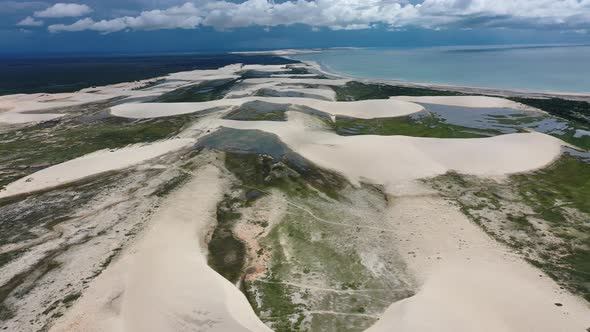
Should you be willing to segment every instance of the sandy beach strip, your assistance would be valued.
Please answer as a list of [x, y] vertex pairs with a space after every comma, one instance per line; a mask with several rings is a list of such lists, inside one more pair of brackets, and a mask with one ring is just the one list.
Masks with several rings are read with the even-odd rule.
[[72, 160], [53, 166], [47, 168], [20, 179], [7, 185], [0, 193], [0, 198], [38, 191], [58, 186], [83, 179], [87, 177], [110, 171], [123, 169], [142, 162], [191, 145], [195, 141], [192, 139], [174, 139], [148, 144], [138, 144], [115, 150], [106, 149], [94, 152]]

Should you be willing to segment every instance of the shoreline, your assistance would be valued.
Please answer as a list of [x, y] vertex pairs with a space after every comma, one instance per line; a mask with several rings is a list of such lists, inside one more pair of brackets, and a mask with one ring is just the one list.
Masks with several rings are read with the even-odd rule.
[[294, 58], [287, 55], [279, 55], [282, 57], [289, 60], [299, 61], [314, 68], [320, 73], [334, 77], [342, 78], [365, 83], [373, 83], [407, 87], [432, 89], [458, 92], [470, 94], [481, 94], [505, 97], [523, 97], [546, 98], [558, 98], [574, 100], [590, 101], [590, 92], [586, 93], [536, 90], [501, 88], [483, 87], [463, 85], [444, 84], [420, 82], [415, 82], [391, 79], [382, 79], [358, 77], [337, 72], [323, 64], [313, 61], [307, 61]]

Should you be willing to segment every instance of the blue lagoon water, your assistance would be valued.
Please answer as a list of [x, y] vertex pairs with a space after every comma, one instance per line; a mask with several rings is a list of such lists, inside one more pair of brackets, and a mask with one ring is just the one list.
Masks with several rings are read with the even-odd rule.
[[376, 49], [330, 50], [319, 53], [292, 56], [297, 60], [315, 61], [329, 71], [353, 77], [426, 83], [508, 89], [519, 89], [539, 91], [572, 92], [583, 92], [590, 93], [590, 46], [487, 46], [485, 47], [458, 47], [407, 49]]

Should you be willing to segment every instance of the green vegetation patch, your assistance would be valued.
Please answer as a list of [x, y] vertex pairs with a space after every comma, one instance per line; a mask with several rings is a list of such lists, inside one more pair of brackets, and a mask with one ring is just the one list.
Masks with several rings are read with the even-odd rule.
[[[347, 313], [356, 314], [362, 307], [375, 305], [367, 295], [371, 292], [362, 292], [363, 297], [357, 298], [354, 291], [366, 288], [379, 288], [378, 283], [361, 263], [358, 256], [354, 251], [340, 250], [330, 242], [314, 240], [312, 236], [313, 232], [334, 232], [333, 228], [310, 220], [298, 210], [292, 210], [282, 222], [274, 227], [264, 241], [264, 246], [273, 252], [267, 274], [264, 278], [256, 280], [247, 286], [250, 299], [256, 294], [256, 300], [252, 302], [254, 309], [260, 317], [276, 331], [298, 331], [307, 329], [302, 325], [309, 311], [320, 310], [334, 310], [341, 315], [326, 317], [312, 315], [310, 325], [317, 325], [319, 320], [328, 320], [332, 324], [340, 322]], [[313, 284], [313, 280], [326, 280], [326, 289], [351, 290], [351, 293], [324, 292], [299, 286], [309, 283]], [[367, 328], [375, 319], [368, 319], [363, 327]], [[351, 330], [348, 326], [342, 326], [341, 332]]]
[[180, 116], [142, 120], [132, 120], [121, 118], [107, 116], [88, 122], [77, 118], [64, 120], [56, 120], [52, 122], [39, 124], [19, 130], [0, 134], [0, 161], [0, 187], [43, 168], [67, 161], [101, 149], [114, 149], [137, 143], [151, 142], [173, 136], [180, 132], [184, 126], [192, 120], [192, 116]]
[[287, 121], [285, 113], [289, 108], [289, 104], [277, 104], [260, 101], [253, 101], [245, 103], [225, 116], [224, 119], [247, 121]]
[[586, 126], [590, 125], [590, 103], [586, 101], [569, 100], [558, 98], [536, 98], [514, 97], [509, 98], [509, 99], [529, 106], [537, 108], [559, 117], [582, 124]]
[[273, 187], [283, 189], [286, 193], [303, 197], [309, 195], [318, 190], [333, 198], [338, 198], [338, 190], [342, 189], [348, 183], [344, 177], [321, 169], [292, 151], [280, 141], [276, 135], [256, 130], [240, 130], [223, 128], [199, 140], [196, 148], [212, 148], [226, 152], [225, 165], [227, 169], [231, 171], [241, 180], [244, 185], [261, 189], [267, 189]]
[[11, 251], [3, 253], [0, 254], [0, 268], [14, 260], [22, 255], [26, 250], [14, 250], [16, 251]]
[[217, 224], [208, 245], [208, 249], [209, 253], [208, 260], [209, 265], [228, 280], [235, 284], [240, 279], [245, 259], [245, 245], [233, 235], [233, 229], [236, 222], [240, 219], [241, 215], [238, 210], [241, 205], [240, 200], [231, 196], [226, 194], [223, 200], [218, 204], [216, 216], [217, 218]]
[[177, 188], [186, 183], [191, 177], [191, 175], [183, 172], [166, 182], [157, 189], [153, 194], [158, 197], [165, 197]]
[[335, 122], [329, 125], [340, 135], [348, 136], [351, 135], [400, 135], [418, 137], [453, 138], [478, 138], [502, 134], [500, 132], [488, 129], [484, 130], [459, 126], [446, 123], [438, 117], [430, 114], [419, 116], [409, 116], [389, 118], [367, 119], [360, 119], [338, 116]]
[[352, 101], [359, 100], [382, 99], [387, 99], [392, 96], [451, 96], [462, 95], [462, 93], [424, 88], [410, 87], [396, 86], [384, 84], [368, 83], [363, 83], [354, 81], [342, 86], [334, 86], [332, 87], [336, 93], [337, 99], [339, 101]]
[[[556, 226], [560, 226], [567, 222], [569, 218], [569, 213], [565, 210], [573, 208], [590, 215], [590, 164], [584, 162], [574, 157], [565, 155], [555, 163], [549, 167], [531, 174], [526, 174], [514, 175], [510, 178], [517, 184], [521, 198], [537, 212], [538, 216]], [[590, 228], [588, 228], [588, 235], [590, 238]]]
[[577, 129], [586, 131], [590, 131], [590, 103], [586, 101], [572, 100], [557, 98], [534, 98], [512, 97], [511, 100], [533, 107], [540, 109], [554, 116], [571, 121], [568, 129], [547, 133], [553, 136], [561, 139], [584, 150], [590, 150], [590, 135], [576, 135]]
[[503, 118], [498, 117], [494, 120], [499, 124], [506, 125], [518, 126], [521, 125], [525, 125], [534, 123], [539, 122], [540, 118], [539, 116], [520, 116], [523, 114], [511, 114]]
[[201, 102], [222, 99], [228, 90], [238, 82], [238, 80], [215, 80], [184, 87], [165, 93], [155, 101], [164, 103], [181, 102]]
[[81, 297], [82, 294], [79, 292], [75, 293], [73, 293], [66, 296], [62, 301], [66, 306], [70, 306], [74, 302]]
[[337, 196], [337, 189], [331, 188], [332, 184], [342, 186], [344, 180], [339, 177], [330, 175], [326, 172], [309, 167], [304, 169], [299, 165], [301, 171], [305, 173], [307, 177], [298, 173], [282, 161], [278, 161], [269, 156], [255, 153], [225, 152], [225, 167], [237, 177], [241, 183], [232, 195], [226, 195], [217, 207], [217, 223], [208, 246], [209, 252], [209, 265], [228, 280], [234, 283], [238, 281], [242, 275], [242, 271], [245, 260], [245, 245], [233, 234], [233, 229], [241, 217], [240, 209], [250, 205], [272, 188], [278, 188], [291, 195], [296, 195], [300, 197], [307, 197], [318, 193], [310, 186], [314, 184], [319, 188], [325, 191], [327, 195]]
[[310, 74], [309, 70], [307, 68], [299, 66], [289, 65], [289, 64], [285, 67], [289, 69], [289, 70], [285, 72], [282, 72], [282, 74], [294, 74], [298, 75], [303, 74]]
[[51, 230], [54, 226], [70, 218], [72, 212], [91, 201], [103, 190], [111, 188], [128, 176], [125, 172], [113, 172], [94, 177], [88, 178], [78, 182], [64, 185], [47, 191], [14, 197], [0, 199], [0, 234], [0, 245], [11, 243], [17, 243], [37, 238], [39, 233], [34, 230], [41, 227]]
[[[552, 234], [564, 240], [560, 260], [554, 262], [548, 269], [555, 269], [551, 275], [557, 276], [558, 280], [567, 285], [576, 292], [581, 294], [590, 302], [590, 165], [573, 157], [566, 155], [549, 168], [530, 174], [516, 175], [511, 177], [518, 189], [520, 196], [537, 214], [536, 216], [550, 223]], [[578, 215], [580, 211], [582, 215]]]
[[230, 113], [226, 118], [229, 119], [245, 121], [285, 121], [287, 120], [284, 112], [280, 111], [262, 112], [257, 112], [252, 109], [240, 109]]
[[581, 136], [576, 135], [576, 128], [570, 128], [563, 132], [557, 133], [549, 133], [549, 134], [575, 146], [586, 151], [590, 151], [590, 135], [579, 135]]

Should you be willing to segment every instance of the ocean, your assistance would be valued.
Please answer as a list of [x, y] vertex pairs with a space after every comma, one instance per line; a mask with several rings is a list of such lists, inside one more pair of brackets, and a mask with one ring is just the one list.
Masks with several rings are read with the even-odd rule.
[[425, 83], [507, 89], [560, 92], [590, 93], [590, 46], [564, 46], [536, 45], [530, 46], [446, 47], [411, 49], [381, 49], [377, 48], [361, 49], [329, 50], [319, 53], [295, 55], [291, 58], [304, 61], [315, 61], [324, 67], [327, 71], [357, 78], [395, 80], [419, 83]]

